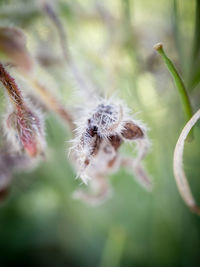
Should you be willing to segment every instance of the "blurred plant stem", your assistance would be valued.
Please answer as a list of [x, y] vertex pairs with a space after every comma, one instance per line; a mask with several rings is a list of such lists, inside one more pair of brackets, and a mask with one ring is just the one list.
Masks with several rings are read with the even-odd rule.
[[31, 85], [35, 90], [35, 91], [40, 97], [40, 99], [48, 110], [52, 110], [64, 120], [71, 131], [73, 134], [73, 131], [75, 127], [75, 125], [73, 121], [73, 117], [71, 113], [62, 105], [55, 95], [54, 95], [42, 84], [35, 78], [23, 71], [21, 73], [25, 79], [27, 79]]
[[[136, 43], [135, 32], [131, 22], [131, 15], [130, 0], [123, 0], [121, 1], [122, 11], [122, 22], [123, 28], [124, 46], [125, 50], [129, 53], [133, 62], [137, 62], [136, 57], [136, 51], [137, 51], [136, 47]], [[135, 79], [137, 76], [135, 73], [135, 69], [133, 69], [133, 74]]]
[[193, 39], [193, 45], [192, 50], [190, 67], [189, 74], [189, 80], [188, 85], [190, 89], [193, 89], [200, 81], [200, 74], [199, 76], [200, 70], [200, 65], [199, 61], [200, 57], [200, 0], [196, 0], [196, 8], [195, 21]]
[[193, 49], [192, 54], [193, 52], [192, 59], [193, 65], [197, 64], [196, 63], [196, 59], [198, 58], [200, 49], [200, 0], [196, 0], [196, 10], [195, 21], [193, 43]]
[[126, 236], [124, 229], [115, 226], [115, 227], [112, 228], [110, 232], [104, 248], [101, 262], [100, 267], [115, 267], [120, 266], [120, 262], [123, 250], [125, 244], [125, 240]]
[[192, 117], [192, 109], [189, 97], [188, 95], [183, 81], [172, 62], [167, 56], [164, 50], [163, 49], [163, 45], [160, 43], [159, 43], [155, 45], [154, 48], [160, 54], [166, 65], [174, 80], [176, 86], [178, 90], [183, 108], [186, 122]]
[[138, 103], [140, 103], [140, 99], [138, 95], [137, 84], [138, 77], [139, 75], [139, 71], [140, 67], [138, 62], [141, 62], [137, 59], [139, 58], [137, 46], [136, 34], [133, 26], [131, 21], [131, 17], [133, 13], [130, 4], [130, 0], [121, 0], [122, 16], [122, 28], [124, 40], [124, 50], [127, 52], [131, 59], [132, 63], [132, 67], [131, 72], [132, 72], [131, 79], [131, 83], [132, 87], [134, 90], [134, 95], [137, 99]]
[[82, 71], [79, 69], [78, 65], [71, 55], [70, 52], [67, 35], [66, 30], [64, 27], [62, 22], [53, 5], [49, 2], [45, 0], [43, 0], [42, 3], [42, 9], [52, 22], [54, 25], [57, 31], [60, 40], [60, 44], [63, 54], [63, 56], [73, 77], [76, 82], [77, 86], [82, 94], [82, 96], [86, 96], [86, 100], [90, 98], [93, 94], [97, 93], [97, 90], [96, 85], [91, 82], [91, 80], [87, 79], [87, 75]]
[[[131, 30], [132, 26], [131, 25], [131, 11], [130, 4], [130, 0], [123, 0], [122, 3], [123, 12], [124, 18], [124, 23], [126, 24], [126, 28], [130, 30]], [[128, 32], [129, 34], [129, 31]]]
[[[138, 52], [137, 45], [136, 33], [131, 21], [132, 13], [133, 15], [132, 9], [130, 5], [130, 0], [122, 0], [122, 17], [123, 33], [125, 41], [125, 48], [130, 55], [132, 59], [133, 63], [137, 63]], [[137, 66], [133, 71], [134, 78], [137, 78], [137, 74], [139, 73], [135, 73], [139, 66]]]
[[178, 11], [178, 7], [177, 0], [173, 0], [172, 17], [172, 24], [174, 39], [175, 39], [175, 43], [177, 51], [179, 58], [181, 69], [184, 72], [182, 73], [186, 73], [187, 64], [186, 66], [183, 55], [183, 51], [181, 43], [181, 37], [179, 21]]

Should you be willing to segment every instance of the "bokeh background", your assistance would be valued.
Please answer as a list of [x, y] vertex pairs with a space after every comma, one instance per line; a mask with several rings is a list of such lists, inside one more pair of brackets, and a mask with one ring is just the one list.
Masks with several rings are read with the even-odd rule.
[[[73, 191], [80, 187], [84, 187], [78, 179], [67, 157], [71, 133], [59, 117], [52, 113], [46, 113], [46, 135], [48, 146], [45, 159], [33, 171], [15, 172], [8, 196], [0, 204], [0, 266], [50, 266], [104, 267], [155, 266], [199, 266], [200, 258], [200, 218], [190, 212], [183, 202], [178, 192], [172, 171], [173, 151], [178, 137], [185, 123], [184, 116], [178, 93], [172, 79], [160, 57], [152, 48], [155, 43], [162, 41], [167, 54], [175, 64], [186, 84], [194, 111], [200, 107], [200, 20], [200, 0], [195, 0], [108, 0], [60, 0], [51, 2], [66, 31], [70, 53], [86, 80], [93, 84], [101, 95], [108, 95], [116, 94], [123, 99], [134, 113], [148, 125], [152, 148], [144, 162], [152, 178], [154, 186], [152, 193], [147, 192], [135, 181], [133, 176], [124, 169], [109, 177], [113, 190], [113, 197], [101, 205], [92, 207], [71, 198]], [[38, 78], [61, 99], [64, 105], [70, 109], [82, 102], [75, 80], [63, 58], [59, 37], [55, 26], [42, 10], [39, 1], [29, 0], [0, 1], [0, 26], [15, 26], [21, 28], [26, 36], [28, 50], [37, 62], [36, 71]], [[194, 130], [194, 140], [185, 144], [184, 167], [195, 196], [200, 202], [199, 190], [200, 186], [200, 126], [198, 122]], [[134, 157], [134, 147], [124, 143], [120, 152]], [[1, 85], [0, 102], [2, 119], [6, 103], [3, 87]], [[26, 91], [22, 77], [16, 75], [22, 87]], [[4, 137], [1, 134], [1, 145]], [[86, 100], [83, 104], [88, 105]]]

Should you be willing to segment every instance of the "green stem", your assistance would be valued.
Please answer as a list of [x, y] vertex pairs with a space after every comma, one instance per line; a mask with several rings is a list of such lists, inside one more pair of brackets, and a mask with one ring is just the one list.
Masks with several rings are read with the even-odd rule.
[[[196, 9], [195, 20], [194, 29], [193, 42], [193, 46], [191, 55], [190, 66], [190, 70], [188, 80], [188, 89], [193, 90], [196, 85], [194, 82], [194, 81], [197, 75], [198, 78], [198, 71], [200, 66], [198, 58], [199, 58], [200, 50], [200, 0], [196, 0]], [[200, 81], [196, 81], [198, 85], [198, 83]]]
[[193, 64], [191, 65], [195, 66], [196, 60], [197, 56], [198, 57], [200, 49], [199, 44], [200, 46], [200, 0], [196, 0], [196, 7], [195, 24], [194, 32], [193, 49], [192, 62]]
[[182, 79], [178, 73], [174, 65], [170, 59], [167, 56], [163, 49], [163, 45], [160, 43], [159, 43], [155, 45], [154, 48], [160, 54], [166, 65], [174, 80], [176, 86], [179, 92], [180, 97], [182, 104], [185, 116], [186, 122], [191, 118], [193, 113], [192, 110], [191, 104], [185, 87], [184, 83]]
[[180, 24], [179, 22], [180, 20], [178, 12], [178, 5], [177, 0], [174, 0], [173, 3], [172, 19], [173, 35], [175, 40], [176, 50], [177, 50], [180, 63], [181, 66], [184, 73], [186, 73], [184, 57], [183, 56], [183, 51], [181, 43], [181, 37]]

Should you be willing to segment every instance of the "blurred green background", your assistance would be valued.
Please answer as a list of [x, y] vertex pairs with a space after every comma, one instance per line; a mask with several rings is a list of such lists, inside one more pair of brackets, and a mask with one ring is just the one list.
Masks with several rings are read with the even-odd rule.
[[[155, 43], [162, 41], [166, 51], [175, 64], [186, 84], [194, 111], [200, 107], [200, 20], [200, 0], [159, 0], [83, 0], [60, 0], [52, 2], [67, 32], [70, 52], [80, 70], [85, 72], [85, 77], [98, 87], [102, 95], [111, 95], [115, 93], [124, 100], [133, 112], [139, 113], [138, 117], [150, 127], [149, 134], [152, 144], [151, 151], [145, 160], [145, 164], [152, 177], [154, 187], [152, 193], [148, 193], [135, 181], [133, 176], [124, 169], [109, 177], [113, 188], [113, 197], [100, 206], [92, 207], [71, 198], [73, 191], [82, 186], [79, 179], [75, 180], [76, 173], [72, 168], [67, 156], [71, 135], [68, 129], [55, 114], [46, 114], [47, 159], [31, 172], [19, 172], [15, 173], [9, 195], [0, 205], [0, 266], [49, 266], [123, 267], [136, 266], [199, 266], [200, 258], [200, 218], [189, 211], [183, 202], [178, 192], [173, 175], [172, 165], [174, 148], [179, 135], [185, 123], [179, 96], [171, 77], [160, 57], [152, 50]], [[51, 59], [51, 63], [37, 68], [38, 78], [61, 98], [66, 107], [72, 107], [82, 101], [76, 92], [76, 85], [67, 67], [63, 62], [59, 39], [55, 26], [40, 9], [39, 0], [0, 1], [0, 26], [18, 26], [26, 33], [28, 49], [38, 62], [44, 56]], [[194, 130], [194, 141], [185, 144], [184, 167], [195, 197], [200, 200], [199, 192], [200, 186], [200, 128], [198, 123]], [[121, 149], [121, 153], [134, 156], [133, 146], [124, 144]], [[3, 90], [1, 90], [1, 109], [2, 115], [5, 105]]]

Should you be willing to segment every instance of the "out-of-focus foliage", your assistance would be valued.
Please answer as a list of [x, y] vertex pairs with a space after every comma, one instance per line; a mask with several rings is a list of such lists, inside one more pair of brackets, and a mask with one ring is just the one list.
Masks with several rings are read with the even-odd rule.
[[[200, 219], [189, 211], [178, 194], [172, 170], [173, 151], [178, 137], [184, 125], [184, 116], [176, 88], [163, 63], [153, 49], [154, 44], [161, 41], [165, 44], [165, 49], [173, 60], [186, 84], [194, 111], [199, 108], [200, 100], [200, 20], [200, 0], [164, 0], [111, 0], [107, 1], [89, 0], [59, 0], [52, 3], [62, 22], [66, 31], [70, 53], [86, 80], [102, 95], [116, 94], [126, 102], [132, 111], [148, 125], [152, 148], [144, 163], [151, 174], [154, 186], [152, 193], [148, 193], [135, 182], [132, 175], [124, 169], [109, 178], [113, 188], [113, 197], [102, 205], [97, 207], [91, 207], [71, 198], [72, 192], [80, 186], [80, 180], [75, 180], [76, 174], [72, 168], [67, 156], [71, 132], [54, 113], [46, 113], [46, 134], [48, 145], [45, 159], [34, 171], [16, 172], [7, 199], [0, 204], [0, 266], [99, 266], [103, 267], [132, 266], [198, 266], [200, 259], [199, 249], [200, 245]], [[64, 61], [58, 33], [54, 25], [41, 9], [40, 1], [28, 0], [6, 1], [0, 0], [0, 26], [15, 26], [21, 28], [27, 39], [27, 48], [37, 63], [35, 69], [35, 74], [46, 87], [61, 99], [66, 108], [72, 108], [83, 101], [85, 93], [79, 94], [76, 82], [70, 72], [68, 66]], [[200, 171], [200, 129], [198, 123], [194, 130], [194, 141], [185, 144], [184, 167], [195, 196], [199, 197], [200, 181], [199, 177]], [[12, 71], [24, 91], [31, 95], [33, 89], [13, 69]], [[134, 157], [134, 147], [126, 144], [120, 152]], [[0, 98], [0, 110], [3, 115], [6, 106], [6, 102], [1, 85]], [[7, 55], [2, 55], [4, 61]]]

